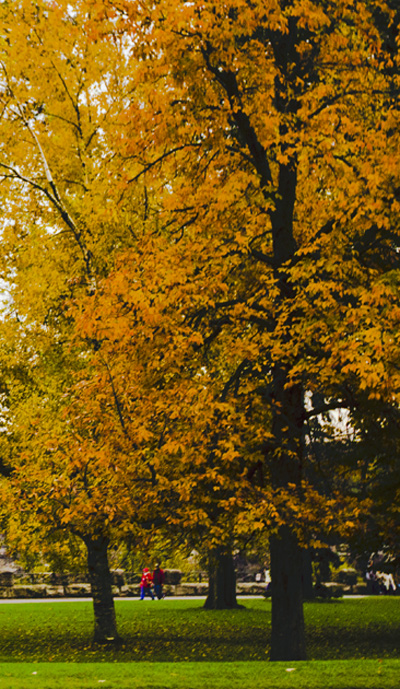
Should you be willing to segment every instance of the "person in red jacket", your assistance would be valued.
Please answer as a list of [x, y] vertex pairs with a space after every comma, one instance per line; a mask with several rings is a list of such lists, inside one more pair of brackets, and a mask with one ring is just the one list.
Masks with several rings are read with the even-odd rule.
[[164, 571], [161, 569], [159, 564], [156, 564], [153, 574], [154, 591], [158, 599], [162, 599], [163, 597]]
[[150, 595], [153, 601], [154, 600], [154, 596], [152, 588], [153, 578], [149, 568], [145, 567], [143, 570], [142, 576], [140, 584], [140, 599], [143, 600], [146, 594]]

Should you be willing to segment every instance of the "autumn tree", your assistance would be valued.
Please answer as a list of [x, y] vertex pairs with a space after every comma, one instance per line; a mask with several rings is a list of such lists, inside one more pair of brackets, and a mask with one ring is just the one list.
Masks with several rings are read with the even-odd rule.
[[122, 159], [112, 148], [117, 113], [121, 114], [131, 98], [126, 44], [115, 23], [102, 18], [96, 23], [89, 3], [76, 7], [66, 2], [34, 4], [22, 1], [11, 5], [4, 3], [0, 10], [0, 62], [1, 86], [0, 161], [2, 210], [2, 272], [6, 294], [1, 325], [3, 385], [5, 392], [3, 445], [7, 446], [9, 481], [4, 483], [10, 544], [21, 550], [36, 540], [37, 546], [67, 531], [86, 545], [88, 569], [91, 578], [95, 619], [95, 641], [118, 641], [108, 559], [108, 545], [127, 536], [137, 540], [141, 523], [149, 521], [146, 498], [153, 490], [154, 476], [142, 448], [145, 431], [131, 423], [128, 430], [120, 389], [116, 384], [112, 362], [99, 352], [99, 340], [91, 339], [80, 325], [80, 300], [90, 298], [113, 266], [115, 252], [135, 245], [138, 230], [143, 234], [151, 221], [151, 190], [132, 185], [117, 207], [111, 196], [121, 182]]
[[[275, 510], [270, 541], [273, 588], [271, 660], [300, 659], [306, 656], [301, 587], [301, 546], [308, 538], [305, 526], [318, 519], [319, 491], [306, 480], [304, 442], [306, 419], [329, 408], [353, 406], [352, 388], [364, 390], [368, 398], [397, 399], [398, 391], [398, 188], [398, 52], [398, 17], [393, 6], [372, 0], [366, 3], [292, 0], [261, 2], [188, 3], [165, 0], [153, 5], [130, 3], [110, 6], [140, 44], [143, 58], [140, 81], [148, 87], [147, 98], [131, 107], [132, 126], [121, 144], [125, 153], [135, 158], [138, 131], [147, 133], [147, 147], [136, 159], [143, 176], [157, 174], [170, 181], [163, 201], [165, 227], [175, 230], [174, 240], [198, 258], [194, 281], [205, 302], [200, 309], [187, 304], [186, 319], [219, 358], [221, 372], [227, 366], [218, 383], [225, 402], [237, 411], [236, 390], [250, 386], [269, 411], [270, 425], [253, 428], [263, 454], [263, 484], [257, 513]], [[306, 391], [322, 394], [322, 408], [306, 408]], [[337, 514], [342, 499], [337, 495]]]
[[[198, 2], [116, 3], [107, 1], [84, 5], [19, 3], [17, 17], [3, 4], [3, 74], [2, 159], [10, 251], [5, 254], [9, 277], [14, 277], [18, 261], [26, 261], [17, 278], [27, 284], [33, 274], [28, 252], [36, 257], [43, 238], [60, 251], [62, 270], [45, 260], [51, 290], [40, 290], [34, 303], [23, 289], [12, 290], [27, 336], [48, 337], [50, 323], [56, 340], [76, 355], [62, 370], [73, 373], [73, 384], [65, 383], [63, 400], [54, 395], [57, 424], [50, 423], [51, 414], [40, 414], [39, 434], [59, 463], [65, 461], [66, 486], [74, 506], [67, 519], [78, 518], [71, 469], [86, 448], [93, 460], [95, 493], [107, 484], [116, 467], [124, 472], [145, 511], [147, 487], [157, 483], [157, 498], [172, 525], [206, 527], [209, 547], [225, 555], [230, 546], [232, 529], [265, 528], [269, 531], [273, 585], [271, 659], [305, 658], [301, 573], [302, 551], [319, 523], [328, 529], [351, 528], [358, 508], [338, 490], [328, 500], [309, 470], [305, 448], [306, 421], [331, 407], [355, 409], [355, 399], [398, 400], [398, 72], [397, 7], [372, 0], [364, 4], [311, 0]], [[50, 465], [25, 430], [21, 428], [32, 461], [23, 459], [20, 475], [32, 478], [35, 464]], [[36, 339], [30, 351], [42, 354]]]
[[[81, 312], [74, 320], [87, 338], [102, 343], [96, 355], [99, 368], [104, 357], [112, 363], [115, 386], [122, 391], [121, 402], [127, 414], [126, 428], [137, 426], [136, 432], [148, 445], [148, 453], [155, 475], [161, 512], [164, 516], [164, 527], [169, 534], [180, 535], [191, 547], [198, 549], [209, 562], [211, 589], [207, 605], [214, 607], [237, 607], [232, 555], [232, 548], [249, 527], [258, 528], [248, 513], [246, 497], [241, 491], [249, 455], [254, 459], [253, 426], [249, 420], [264, 412], [256, 402], [246, 408], [244, 391], [240, 396], [243, 402], [235, 408], [225, 400], [221, 386], [232, 375], [232, 367], [210, 352], [206, 366], [202, 338], [184, 316], [191, 304], [194, 311], [201, 307], [204, 298], [196, 282], [197, 254], [186, 254], [184, 245], [171, 243], [168, 238], [150, 236], [141, 246], [140, 256], [136, 250], [123, 253], [114, 270], [104, 279], [94, 295], [80, 301]], [[220, 571], [216, 579], [221, 596], [213, 588], [213, 575], [220, 567], [230, 574], [229, 585]], [[91, 399], [102, 393], [100, 387], [91, 391]]]

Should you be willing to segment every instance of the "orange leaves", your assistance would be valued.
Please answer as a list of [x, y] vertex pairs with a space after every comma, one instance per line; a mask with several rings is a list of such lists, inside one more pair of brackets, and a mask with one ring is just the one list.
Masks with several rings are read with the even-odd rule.
[[334, 396], [345, 384], [386, 400], [399, 394], [397, 251], [398, 228], [398, 110], [387, 101], [388, 79], [376, 62], [382, 48], [369, 11], [375, 4], [297, 0], [293, 2], [232, 0], [205, 3], [164, 0], [146, 6], [138, 2], [81, 2], [73, 7], [63, 0], [55, 4], [22, 2], [11, 15], [7, 4], [1, 7], [2, 34], [11, 39], [0, 44], [4, 83], [0, 137], [1, 193], [6, 222], [3, 259], [19, 319], [17, 343], [10, 318], [3, 335], [33, 379], [15, 384], [12, 423], [18, 438], [18, 460], [28, 486], [39, 475], [40, 510], [62, 526], [129, 530], [160, 499], [178, 507], [167, 516], [174, 522], [206, 529], [210, 542], [228, 525], [232, 536], [252, 527], [275, 529], [285, 521], [309, 526], [321, 519], [327, 530], [332, 529], [334, 506], [310, 486], [283, 485], [281, 492], [271, 489], [271, 461], [296, 460], [298, 438], [291, 444], [291, 433], [304, 432], [288, 415], [276, 433], [277, 416], [284, 413], [273, 371], [285, 370], [282, 399], [296, 386]]
[[316, 31], [329, 25], [329, 18], [322, 8], [315, 5], [315, 3], [309, 0], [298, 0], [287, 10], [287, 14], [290, 14], [290, 16], [298, 18], [298, 26], [302, 28], [307, 28], [313, 31]]

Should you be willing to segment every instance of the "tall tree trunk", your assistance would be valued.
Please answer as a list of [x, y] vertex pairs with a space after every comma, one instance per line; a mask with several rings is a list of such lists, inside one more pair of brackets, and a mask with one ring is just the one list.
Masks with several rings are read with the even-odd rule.
[[277, 535], [271, 536], [270, 543], [272, 591], [272, 627], [270, 660], [304, 660], [306, 656], [302, 590], [302, 551], [295, 536], [288, 526], [283, 526]]
[[[299, 543], [296, 535], [290, 525], [286, 523], [270, 539], [272, 608], [271, 643], [271, 660], [299, 660], [306, 659], [305, 633], [303, 609], [303, 550]], [[300, 488], [302, 472], [303, 424], [304, 413], [303, 392], [301, 384], [288, 385], [285, 367], [277, 365], [274, 372], [274, 389], [275, 403], [272, 427], [276, 445], [271, 461], [271, 481], [274, 490], [285, 489], [291, 486]]]
[[222, 547], [218, 547], [209, 552], [209, 562], [208, 566], [209, 582], [209, 586], [208, 595], [204, 605], [205, 609], [229, 609], [242, 607], [237, 603], [236, 594], [236, 576], [233, 559], [231, 551], [224, 550]]
[[85, 541], [87, 547], [88, 557], [88, 569], [91, 586], [91, 591], [93, 599], [94, 617], [94, 642], [107, 644], [120, 642], [120, 638], [117, 631], [115, 610], [112, 592], [112, 579], [109, 567], [108, 558], [108, 539], [102, 536], [95, 538], [87, 538]]

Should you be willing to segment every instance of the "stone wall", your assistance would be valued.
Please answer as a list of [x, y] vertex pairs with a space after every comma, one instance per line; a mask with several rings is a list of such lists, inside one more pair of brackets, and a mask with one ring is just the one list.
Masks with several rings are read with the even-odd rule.
[[[17, 573], [13, 571], [0, 571], [0, 598], [4, 599], [86, 597], [91, 597], [91, 589], [86, 574], [26, 573]], [[165, 570], [165, 578], [164, 591], [166, 596], [206, 596], [208, 591], [208, 581], [198, 582], [181, 582], [182, 575], [179, 570]], [[113, 596], [118, 597], [134, 597], [139, 596], [141, 573], [127, 572], [115, 569], [112, 573], [113, 583]], [[321, 597], [337, 597], [351, 593], [366, 594], [367, 590], [364, 584], [349, 585], [341, 582], [331, 582], [321, 585], [321, 590], [316, 593]], [[260, 596], [265, 595], [266, 589], [265, 583], [257, 582], [237, 582], [237, 596], [248, 595]]]
[[[63, 574], [53, 573], [16, 573], [12, 571], [0, 571], [0, 598], [33, 598], [90, 597], [91, 589], [87, 574], [81, 573], [67, 573]], [[124, 597], [139, 596], [141, 573], [127, 572], [120, 570], [112, 570], [113, 595], [117, 597]], [[165, 570], [165, 584], [164, 588], [166, 595], [175, 595], [181, 581], [181, 572], [177, 570]]]
[[[90, 585], [86, 574], [29, 573], [25, 573], [21, 576], [16, 576], [14, 572], [2, 571], [0, 575], [0, 598], [36, 598], [87, 597], [91, 595]], [[182, 582], [182, 573], [178, 570], [170, 570], [166, 569], [164, 591], [166, 596], [207, 596], [208, 582]], [[131, 597], [139, 596], [140, 581], [141, 577], [140, 573], [116, 570], [112, 572], [113, 584], [113, 596], [118, 597]], [[238, 595], [262, 595], [266, 585], [255, 583], [237, 583], [237, 589]]]

